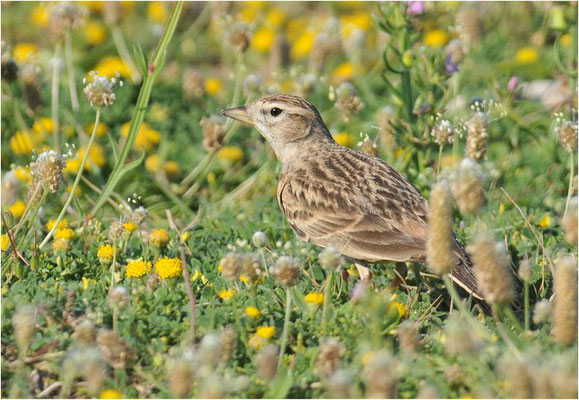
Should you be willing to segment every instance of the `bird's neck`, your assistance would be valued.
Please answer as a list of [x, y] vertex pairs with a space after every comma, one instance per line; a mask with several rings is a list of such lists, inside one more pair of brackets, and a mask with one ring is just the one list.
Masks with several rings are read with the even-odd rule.
[[284, 171], [285, 170], [291, 169], [294, 165], [299, 164], [305, 159], [313, 157], [321, 151], [329, 146], [336, 144], [329, 132], [323, 132], [319, 131], [312, 134], [295, 142], [284, 143], [282, 146], [276, 146], [271, 143], [278, 160], [282, 163]]

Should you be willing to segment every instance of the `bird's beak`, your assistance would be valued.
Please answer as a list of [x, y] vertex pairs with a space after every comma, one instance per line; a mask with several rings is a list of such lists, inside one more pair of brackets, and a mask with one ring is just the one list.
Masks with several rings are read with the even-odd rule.
[[226, 116], [227, 117], [235, 119], [248, 124], [253, 125], [253, 121], [252, 118], [247, 111], [246, 107], [242, 106], [243, 107], [238, 107], [229, 109], [222, 111], [222, 115]]

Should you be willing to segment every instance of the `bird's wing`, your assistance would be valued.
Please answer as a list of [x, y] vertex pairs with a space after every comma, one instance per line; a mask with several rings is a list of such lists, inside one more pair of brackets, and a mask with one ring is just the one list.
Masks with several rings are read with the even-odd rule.
[[341, 153], [339, 157], [309, 160], [302, 168], [284, 172], [278, 188], [278, 201], [293, 230], [301, 239], [322, 246], [334, 246], [348, 257], [372, 262], [381, 261], [417, 261], [423, 259], [425, 250], [427, 203], [417, 190], [396, 171], [378, 159], [359, 153], [351, 151]]

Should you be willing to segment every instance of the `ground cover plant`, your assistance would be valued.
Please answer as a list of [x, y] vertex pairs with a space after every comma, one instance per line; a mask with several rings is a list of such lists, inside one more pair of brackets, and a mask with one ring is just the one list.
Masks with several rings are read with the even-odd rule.
[[[352, 397], [409, 398], [577, 398], [577, 3], [430, 3], [102, 2], [2, 2], [2, 269], [2, 397], [75, 398], [287, 398]], [[430, 202], [428, 264], [375, 265], [371, 282], [360, 281], [357, 270], [334, 249], [320, 249], [297, 240], [278, 207], [275, 190], [281, 167], [271, 149], [255, 130], [221, 117], [220, 110], [241, 105], [269, 93], [290, 93], [309, 99], [318, 109], [337, 143], [381, 157], [413, 182]], [[475, 301], [449, 280], [449, 242], [452, 229], [470, 253], [485, 303]]]

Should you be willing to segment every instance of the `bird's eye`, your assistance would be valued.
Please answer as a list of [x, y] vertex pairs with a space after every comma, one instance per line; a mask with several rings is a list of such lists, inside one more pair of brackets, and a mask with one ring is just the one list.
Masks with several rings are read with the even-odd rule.
[[275, 107], [271, 109], [270, 114], [274, 117], [275, 117], [279, 116], [282, 112], [282, 110], [276, 107]]

